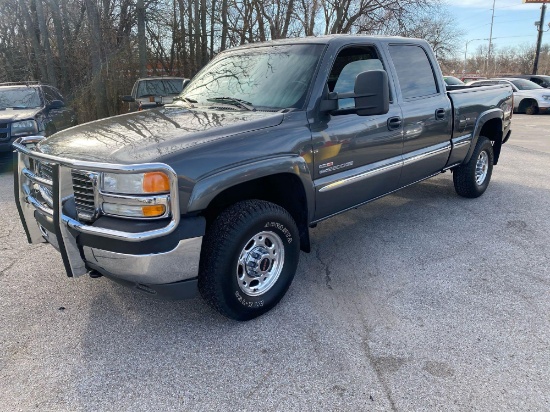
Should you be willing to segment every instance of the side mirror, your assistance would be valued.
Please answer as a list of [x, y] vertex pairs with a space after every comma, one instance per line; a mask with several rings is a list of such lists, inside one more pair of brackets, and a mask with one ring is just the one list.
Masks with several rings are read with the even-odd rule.
[[[320, 111], [330, 112], [334, 115], [354, 113], [361, 116], [386, 114], [389, 110], [389, 89], [387, 73], [383, 70], [371, 70], [359, 73], [356, 77], [353, 92], [343, 93], [329, 92], [326, 100], [321, 100]], [[338, 105], [337, 100], [355, 98], [355, 108], [338, 109]]]
[[48, 106], [48, 109], [52, 110], [59, 109], [63, 108], [65, 105], [63, 101], [59, 100], [54, 100], [50, 102]]
[[131, 95], [126, 95], [121, 97], [122, 101], [132, 103], [130, 102], [135, 102], [134, 96], [133, 98]]
[[354, 92], [355, 96], [355, 108], [360, 116], [385, 114], [389, 112], [389, 92], [388, 77], [386, 71], [382, 70], [370, 70], [358, 74], [355, 81]]
[[182, 90], [184, 90], [191, 81], [190, 79], [186, 79], [183, 81], [183, 85]]

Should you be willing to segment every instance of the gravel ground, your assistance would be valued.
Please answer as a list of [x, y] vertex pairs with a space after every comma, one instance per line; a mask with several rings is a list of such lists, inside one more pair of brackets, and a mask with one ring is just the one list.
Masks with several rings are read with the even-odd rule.
[[[222, 318], [199, 299], [179, 302], [157, 301], [104, 279], [66, 279], [59, 255], [48, 245], [28, 246], [14, 207], [11, 174], [0, 173], [0, 310], [0, 410], [80, 411], [375, 410], [534, 410], [550, 410], [550, 226], [548, 215], [550, 208], [550, 116], [515, 116], [512, 139], [504, 148], [487, 193], [477, 200], [460, 199], [454, 192], [450, 172], [320, 224], [312, 233], [313, 253], [302, 254], [297, 276], [285, 299], [266, 316], [243, 324]], [[1, 160], [0, 169], [7, 167], [8, 159]]]

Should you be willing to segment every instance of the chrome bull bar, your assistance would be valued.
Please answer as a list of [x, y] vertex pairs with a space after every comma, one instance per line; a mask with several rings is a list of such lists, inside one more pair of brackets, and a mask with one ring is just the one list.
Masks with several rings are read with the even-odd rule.
[[[16, 140], [12, 145], [16, 151], [14, 182], [15, 197], [19, 213], [29, 244], [45, 243], [44, 228], [36, 221], [35, 212], [53, 220], [56, 241], [68, 276], [74, 277], [82, 275], [88, 272], [76, 241], [76, 234], [83, 233], [130, 242], [139, 242], [167, 235], [176, 229], [180, 221], [178, 186], [178, 178], [174, 170], [166, 164], [156, 163], [125, 165], [84, 161], [63, 158], [38, 152], [27, 146], [39, 143], [44, 136], [28, 136]], [[166, 226], [154, 230], [141, 232], [126, 232], [98, 227], [83, 223], [63, 213], [63, 202], [74, 195], [71, 174], [72, 169], [96, 172], [108, 172], [128, 174], [162, 171], [170, 178], [170, 192], [168, 200], [172, 214]], [[31, 170], [30, 159], [52, 163], [52, 181], [37, 175]], [[33, 194], [33, 189], [40, 185], [52, 191], [52, 206], [42, 203]]]

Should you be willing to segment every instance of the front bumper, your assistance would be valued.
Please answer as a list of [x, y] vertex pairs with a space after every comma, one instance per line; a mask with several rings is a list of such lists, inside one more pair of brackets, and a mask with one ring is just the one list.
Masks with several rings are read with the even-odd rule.
[[[16, 153], [16, 168], [14, 176], [14, 187], [17, 206], [29, 243], [50, 243], [60, 252], [68, 277], [76, 277], [93, 270], [149, 293], [159, 290], [161, 296], [168, 285], [179, 284], [183, 281], [195, 280], [186, 284], [195, 287], [205, 220], [199, 217], [181, 220], [179, 212], [178, 181], [175, 172], [166, 164], [119, 165], [80, 161], [61, 158], [34, 151], [30, 146], [40, 141], [42, 137], [35, 136], [19, 139], [13, 143]], [[74, 196], [71, 173], [72, 169], [99, 172], [135, 173], [161, 170], [170, 177], [170, 208], [173, 212], [170, 218], [152, 225], [129, 220], [103, 218], [110, 224], [88, 223], [81, 222], [69, 213], [67, 205]], [[32, 172], [31, 160], [39, 162], [46, 162], [51, 166], [52, 174], [51, 181]], [[52, 194], [50, 204], [40, 197], [40, 188], [48, 188]], [[184, 293], [185, 297], [190, 297], [192, 293]]]

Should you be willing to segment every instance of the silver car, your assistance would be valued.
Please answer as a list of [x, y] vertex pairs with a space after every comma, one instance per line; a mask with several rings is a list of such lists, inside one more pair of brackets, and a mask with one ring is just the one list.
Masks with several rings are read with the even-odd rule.
[[550, 112], [550, 90], [542, 87], [528, 80], [520, 78], [495, 78], [497, 79], [492, 79], [477, 81], [470, 83], [471, 86], [482, 86], [500, 84], [508, 84], [513, 88], [514, 104], [514, 112], [521, 113], [525, 113], [530, 115], [540, 113], [545, 113]]

